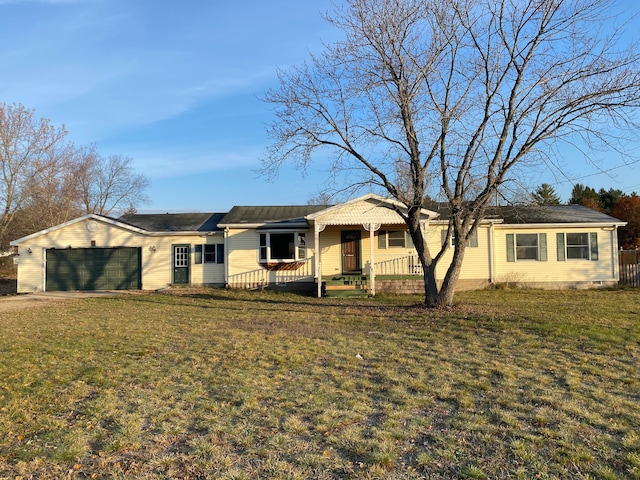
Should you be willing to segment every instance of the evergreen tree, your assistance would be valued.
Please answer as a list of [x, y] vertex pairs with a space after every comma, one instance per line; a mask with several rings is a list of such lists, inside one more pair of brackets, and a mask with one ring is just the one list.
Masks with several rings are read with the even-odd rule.
[[553, 186], [547, 183], [543, 183], [538, 187], [532, 195], [534, 203], [538, 205], [557, 205], [561, 203], [558, 195], [557, 195]]
[[600, 200], [598, 193], [592, 187], [586, 186], [582, 184], [575, 184], [572, 190], [572, 195], [569, 201], [569, 204], [577, 204], [582, 205], [595, 210], [600, 210], [599, 200]]

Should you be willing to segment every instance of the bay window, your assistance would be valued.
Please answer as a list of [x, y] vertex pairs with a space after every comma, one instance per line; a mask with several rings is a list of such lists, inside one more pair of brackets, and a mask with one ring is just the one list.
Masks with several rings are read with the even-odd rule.
[[267, 262], [282, 262], [302, 260], [306, 259], [306, 234], [302, 232], [266, 232], [259, 234], [259, 261], [264, 263]]

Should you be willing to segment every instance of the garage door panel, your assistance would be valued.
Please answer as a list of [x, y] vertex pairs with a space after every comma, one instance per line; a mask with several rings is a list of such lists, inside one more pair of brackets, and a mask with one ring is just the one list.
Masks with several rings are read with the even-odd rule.
[[60, 250], [52, 249], [47, 251], [46, 286], [47, 291], [66, 290], [108, 290], [137, 289], [141, 288], [140, 248], [125, 247], [110, 248], [66, 249]]

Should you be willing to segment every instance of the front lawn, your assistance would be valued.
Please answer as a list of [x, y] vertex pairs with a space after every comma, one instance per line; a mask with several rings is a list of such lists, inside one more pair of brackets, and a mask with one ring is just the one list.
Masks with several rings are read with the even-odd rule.
[[288, 294], [236, 292], [202, 289], [81, 300], [22, 311], [0, 319], [0, 478], [252, 479], [257, 478], [303, 479], [532, 478], [640, 478], [640, 305], [637, 291], [555, 291], [497, 290], [459, 293], [455, 309], [432, 311], [421, 308], [417, 296], [368, 299], [318, 299]]

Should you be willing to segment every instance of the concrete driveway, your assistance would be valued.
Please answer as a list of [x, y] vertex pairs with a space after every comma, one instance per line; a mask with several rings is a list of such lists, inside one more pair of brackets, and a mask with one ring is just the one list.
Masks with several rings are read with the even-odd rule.
[[76, 299], [95, 297], [112, 296], [121, 295], [127, 293], [126, 291], [73, 291], [69, 292], [41, 292], [24, 294], [0, 296], [0, 313], [22, 310], [34, 307], [40, 307], [49, 305], [55, 303]]

